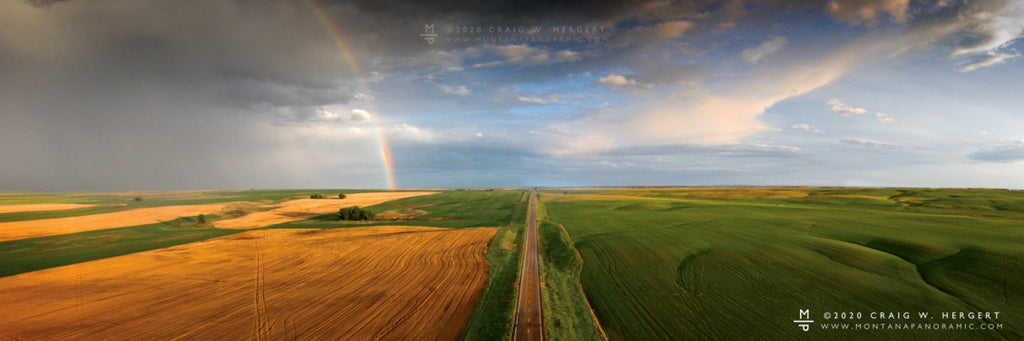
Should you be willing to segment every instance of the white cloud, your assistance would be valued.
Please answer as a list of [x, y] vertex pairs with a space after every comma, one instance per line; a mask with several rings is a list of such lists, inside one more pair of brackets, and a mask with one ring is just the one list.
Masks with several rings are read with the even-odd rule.
[[561, 156], [577, 154], [589, 154], [606, 151], [615, 146], [615, 143], [606, 135], [596, 132], [570, 132], [557, 129], [547, 129], [542, 131], [538, 130], [533, 130], [527, 131], [533, 136], [532, 139], [540, 141], [540, 145], [544, 147], [536, 151], [542, 154], [554, 156]]
[[535, 95], [517, 96], [518, 100], [523, 102], [541, 105], [563, 103], [567, 101], [557, 94], [551, 94], [543, 97]]
[[353, 98], [360, 101], [370, 101], [375, 100], [375, 96], [371, 94], [364, 93], [360, 92], [353, 95]]
[[1008, 53], [993, 51], [986, 51], [968, 58], [968, 61], [962, 62], [958, 69], [961, 72], [968, 72], [982, 68], [1000, 64], [1019, 58], [1022, 55], [1016, 51], [1011, 49], [1012, 52]]
[[889, 142], [870, 139], [862, 138], [847, 138], [842, 140], [845, 143], [865, 147], [879, 149], [900, 149], [904, 147], [903, 145], [893, 143]]
[[989, 148], [978, 150], [968, 154], [968, 158], [975, 161], [984, 162], [1009, 163], [1014, 163], [1024, 161], [1024, 140], [1011, 143], [1010, 144], [995, 146]]
[[773, 36], [768, 40], [756, 47], [746, 49], [741, 52], [741, 58], [750, 63], [758, 63], [763, 57], [776, 52], [786, 45], [787, 41], [786, 37], [777, 36]]
[[584, 57], [579, 53], [568, 49], [555, 51], [539, 47], [534, 47], [524, 44], [520, 45], [488, 45], [482, 48], [474, 49], [466, 49], [465, 54], [469, 56], [478, 55], [488, 55], [497, 59], [487, 62], [476, 63], [471, 67], [478, 68], [512, 65], [523, 66], [529, 66], [546, 65], [579, 61]]
[[862, 108], [854, 107], [844, 104], [840, 100], [836, 98], [832, 98], [825, 103], [830, 106], [830, 110], [835, 113], [843, 116], [864, 114], [868, 111]]
[[377, 71], [373, 71], [363, 76], [365, 77], [361, 77], [361, 81], [366, 82], [378, 82], [383, 80], [385, 75]]
[[541, 104], [542, 105], [551, 103], [552, 102], [548, 99], [543, 98], [535, 96], [518, 96], [518, 100], [529, 103], [537, 104]]
[[814, 128], [810, 125], [805, 123], [798, 123], [800, 124], [795, 124], [791, 126], [792, 129], [805, 131], [806, 132], [812, 132], [817, 134], [821, 134], [825, 132], [822, 129]]
[[434, 136], [433, 132], [427, 129], [423, 129], [406, 123], [391, 126], [391, 134], [398, 137], [409, 140], [428, 141], [433, 140]]
[[469, 95], [472, 91], [465, 86], [461, 85], [454, 87], [446, 85], [439, 85], [442, 91], [447, 94], [452, 94], [462, 96]]
[[328, 111], [322, 108], [317, 108], [317, 112], [316, 117], [317, 120], [326, 121], [333, 121], [339, 119], [339, 116], [336, 114]]
[[894, 119], [886, 114], [880, 112], [876, 112], [876, 117], [880, 122], [885, 123], [889, 123], [894, 121]]
[[669, 39], [673, 39], [683, 37], [684, 33], [695, 27], [694, 23], [684, 20], [678, 20], [676, 21], [670, 21], [648, 26], [638, 26], [630, 29], [619, 36], [612, 42], [612, 46], [620, 48], [640, 44], [651, 42], [660, 42]]
[[396, 132], [400, 132], [411, 133], [415, 134], [420, 132], [420, 128], [405, 123], [401, 123], [403, 124], [393, 126], [393, 130]]
[[473, 135], [478, 138], [482, 138], [484, 136], [483, 133], [479, 132], [477, 132]]
[[638, 82], [636, 79], [627, 78], [622, 75], [610, 74], [606, 76], [599, 78], [595, 83], [611, 88], [653, 88], [654, 84]]
[[350, 120], [355, 121], [368, 121], [371, 119], [371, 115], [365, 110], [361, 109], [353, 109], [350, 115]]
[[853, 24], [860, 24], [873, 25], [877, 23], [877, 17], [882, 13], [887, 13], [891, 22], [905, 23], [907, 19], [907, 11], [909, 4], [909, 0], [831, 0], [826, 6], [826, 13], [833, 18]]

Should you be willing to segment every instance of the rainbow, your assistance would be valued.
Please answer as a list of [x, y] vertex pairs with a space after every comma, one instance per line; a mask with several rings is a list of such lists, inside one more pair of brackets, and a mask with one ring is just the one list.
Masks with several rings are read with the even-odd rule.
[[[350, 49], [335, 25], [331, 23], [324, 11], [314, 0], [305, 0], [306, 4], [312, 9], [318, 19], [324, 26], [339, 49], [350, 69], [355, 75], [358, 90], [364, 93], [370, 93], [367, 86], [361, 77], [362, 74], [355, 59], [352, 54]], [[394, 177], [394, 171], [390, 149], [388, 145], [385, 133], [381, 126], [381, 122], [376, 117], [379, 113], [371, 107], [369, 111], [373, 113], [378, 147], [384, 173], [387, 189], [392, 190], [396, 188]]]

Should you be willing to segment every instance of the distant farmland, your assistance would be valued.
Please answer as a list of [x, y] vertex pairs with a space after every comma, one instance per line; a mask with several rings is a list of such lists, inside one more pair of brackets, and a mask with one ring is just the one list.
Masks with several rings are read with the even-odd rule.
[[[698, 188], [692, 189], [544, 191], [541, 196], [550, 220], [542, 226], [542, 235], [563, 225], [583, 260], [578, 279], [606, 335], [612, 340], [733, 339], [791, 338], [830, 339], [917, 339], [931, 337], [942, 339], [985, 338], [1021, 339], [1024, 334], [1024, 192], [995, 190], [756, 188]], [[822, 330], [823, 323], [961, 323], [1002, 324], [1002, 330]], [[970, 321], [941, 319], [941, 312], [979, 312], [1001, 312], [999, 317]], [[794, 323], [800, 309], [809, 309], [816, 321], [809, 332], [802, 332]], [[824, 312], [861, 312], [860, 320], [822, 320]], [[910, 312], [911, 319], [883, 320], [869, 318], [872, 312]], [[930, 320], [920, 320], [917, 312], [930, 312]], [[586, 314], [576, 314], [585, 320], [576, 325], [588, 325]]]

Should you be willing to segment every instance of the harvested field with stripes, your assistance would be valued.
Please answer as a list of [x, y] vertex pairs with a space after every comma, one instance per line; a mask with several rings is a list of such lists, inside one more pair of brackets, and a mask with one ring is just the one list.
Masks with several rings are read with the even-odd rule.
[[0, 334], [0, 338], [33, 339], [240, 339], [244, 338], [265, 339], [458, 339], [477, 302], [488, 272], [484, 253], [497, 228], [448, 229], [400, 226], [380, 226], [343, 229], [317, 230], [292, 229], [250, 231], [196, 243], [37, 271], [0, 279]]

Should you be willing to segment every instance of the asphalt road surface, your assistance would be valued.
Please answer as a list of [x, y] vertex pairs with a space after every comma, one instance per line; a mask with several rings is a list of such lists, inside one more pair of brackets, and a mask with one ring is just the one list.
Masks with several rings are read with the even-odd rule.
[[512, 340], [544, 340], [540, 290], [540, 284], [537, 253], [537, 242], [536, 193], [532, 193], [530, 197], [522, 267], [521, 272], [515, 325]]

